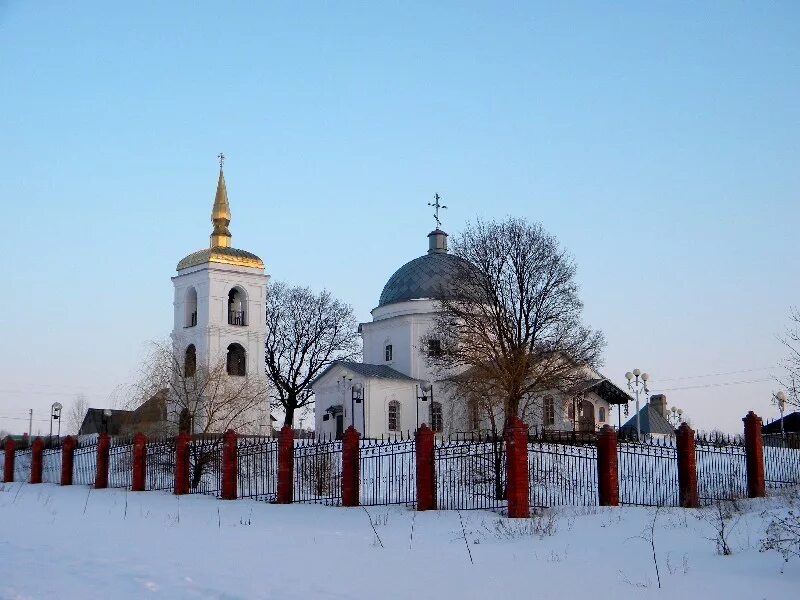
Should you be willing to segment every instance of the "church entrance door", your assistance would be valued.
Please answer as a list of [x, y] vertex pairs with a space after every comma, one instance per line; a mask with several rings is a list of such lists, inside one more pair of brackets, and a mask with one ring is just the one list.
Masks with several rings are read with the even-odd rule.
[[340, 413], [336, 415], [336, 439], [342, 439], [344, 430], [343, 423], [343, 415], [344, 414]]
[[583, 400], [579, 406], [579, 431], [586, 432], [591, 432], [595, 431], [595, 421], [594, 404], [587, 400]]

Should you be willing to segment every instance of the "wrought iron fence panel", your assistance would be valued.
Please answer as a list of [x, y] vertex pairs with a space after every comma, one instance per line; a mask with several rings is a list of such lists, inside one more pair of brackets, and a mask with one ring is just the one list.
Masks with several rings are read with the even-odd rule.
[[162, 439], [149, 440], [146, 447], [145, 472], [145, 490], [172, 490], [174, 486], [175, 452], [175, 442], [173, 438], [166, 438]]
[[94, 485], [96, 476], [97, 450], [97, 440], [92, 440], [94, 441], [82, 443], [74, 450], [73, 469], [73, 483], [77, 485]]
[[665, 506], [680, 506], [680, 499], [678, 477], [677, 450], [671, 443], [653, 441], [639, 443], [622, 443], [618, 447], [619, 502], [624, 505]]
[[109, 452], [109, 473], [108, 486], [112, 488], [131, 488], [133, 458], [133, 444], [131, 439], [127, 438], [112, 438], [112, 442]]
[[476, 439], [476, 441], [437, 441], [435, 449], [437, 507], [441, 509], [483, 509], [495, 510], [507, 507], [506, 486], [505, 445], [502, 439]]
[[14, 472], [14, 482], [30, 482], [31, 473], [32, 451], [30, 447], [25, 449], [15, 451]]
[[359, 472], [360, 503], [367, 506], [397, 504], [412, 505], [416, 504], [416, 464], [415, 441], [406, 439], [397, 440], [363, 440], [360, 447]]
[[45, 483], [49, 483], [60, 484], [61, 478], [62, 452], [60, 448], [52, 448], [43, 450], [42, 464], [43, 462], [42, 475], [42, 481]]
[[342, 442], [336, 441], [296, 440], [294, 447], [294, 498], [295, 502], [317, 503], [329, 505], [341, 505], [341, 484]]
[[238, 497], [252, 498], [269, 502], [274, 502], [277, 497], [278, 447], [278, 440], [274, 438], [258, 437], [239, 437], [237, 442], [238, 458], [238, 473], [237, 477], [238, 489]]
[[765, 482], [768, 487], [777, 488], [800, 484], [800, 433], [788, 433], [784, 435], [766, 435], [764, 437]]
[[718, 500], [727, 500], [747, 497], [746, 468], [745, 447], [729, 441], [716, 443], [704, 439], [696, 441], [696, 453], [698, 488], [699, 499], [702, 504], [710, 504]]
[[190, 493], [197, 493], [217, 496], [221, 495], [221, 481], [223, 437], [219, 435], [201, 435], [193, 438], [190, 444], [189, 454], [190, 460], [190, 484], [189, 489]]
[[598, 505], [597, 480], [597, 453], [595, 445], [587, 445], [535, 442], [528, 444], [529, 498], [530, 505], [536, 507], [567, 506], [594, 506]]

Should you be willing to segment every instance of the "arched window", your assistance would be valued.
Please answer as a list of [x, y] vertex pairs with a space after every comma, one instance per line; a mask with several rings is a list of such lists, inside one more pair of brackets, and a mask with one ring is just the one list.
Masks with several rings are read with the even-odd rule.
[[197, 293], [194, 287], [190, 286], [186, 293], [185, 302], [185, 327], [193, 327], [197, 325]]
[[435, 432], [439, 432], [443, 431], [443, 420], [442, 407], [441, 403], [435, 401], [431, 403], [430, 410], [431, 429]]
[[184, 366], [184, 377], [193, 377], [196, 372], [196, 349], [194, 345], [190, 344], [187, 348], [185, 353]]
[[399, 431], [401, 428], [401, 410], [400, 403], [396, 400], [391, 400], [388, 405], [388, 431]]
[[576, 400], [573, 396], [573, 398], [569, 399], [567, 406], [567, 414], [570, 421], [575, 421], [575, 406]]
[[244, 348], [237, 343], [234, 343], [229, 345], [227, 351], [227, 359], [226, 363], [227, 367], [227, 374], [234, 376], [246, 376], [246, 356]]
[[598, 421], [602, 423], [606, 421], [606, 411], [605, 407], [600, 406], [598, 410]]
[[385, 361], [390, 363], [393, 359], [393, 348], [392, 344], [386, 344], [385, 347]]
[[475, 430], [480, 429], [481, 422], [480, 413], [480, 406], [478, 401], [474, 398], [469, 401], [468, 405], [469, 417], [469, 423], [470, 429]]
[[555, 425], [555, 407], [554, 400], [552, 396], [545, 396], [543, 403], [543, 425], [547, 426], [551, 426]]
[[242, 289], [237, 287], [230, 290], [228, 296], [228, 324], [233, 325], [242, 326], [246, 326], [246, 306], [247, 302], [245, 294]]

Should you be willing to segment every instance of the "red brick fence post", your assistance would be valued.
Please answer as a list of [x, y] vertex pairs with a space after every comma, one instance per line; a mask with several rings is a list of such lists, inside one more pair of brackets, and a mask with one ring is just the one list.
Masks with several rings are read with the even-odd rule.
[[38, 484], [42, 483], [43, 465], [43, 457], [44, 443], [42, 439], [37, 437], [32, 444], [31, 467], [30, 484]]
[[14, 474], [16, 445], [14, 439], [9, 436], [6, 439], [4, 449], [5, 454], [4, 471], [4, 482], [9, 483], [14, 481]]
[[529, 518], [530, 514], [529, 499], [528, 445], [528, 426], [515, 416], [511, 418], [504, 432], [506, 447], [508, 518]]
[[95, 489], [104, 489], [108, 487], [109, 469], [109, 460], [111, 439], [108, 433], [104, 432], [98, 436], [97, 453], [96, 468]]
[[224, 436], [223, 444], [222, 467], [222, 499], [227, 500], [237, 500], [238, 453], [238, 436], [234, 430], [227, 430]]
[[699, 502], [696, 455], [695, 433], [685, 421], [676, 431], [676, 447], [680, 506], [687, 508], [696, 508], [700, 506]]
[[743, 418], [745, 443], [748, 497], [753, 498], [766, 496], [763, 448], [762, 430], [762, 419], [751, 411]]
[[68, 436], [63, 440], [62, 449], [61, 480], [60, 482], [62, 486], [72, 485], [73, 479], [73, 473], [74, 453], [77, 443], [76, 439], [72, 436]]
[[293, 502], [293, 466], [294, 448], [293, 429], [288, 425], [284, 425], [279, 434], [278, 457], [277, 503], [282, 504], [288, 504]]
[[343, 437], [342, 454], [342, 478], [341, 482], [342, 492], [342, 505], [348, 507], [354, 507], [359, 505], [359, 442], [360, 434], [351, 424], [344, 433]]
[[598, 496], [599, 506], [619, 506], [619, 499], [618, 459], [617, 448], [617, 433], [609, 425], [605, 425], [600, 431], [597, 437]]
[[417, 429], [415, 440], [416, 462], [417, 511], [436, 510], [436, 486], [435, 463], [435, 434], [425, 423]]
[[139, 431], [134, 437], [133, 452], [133, 459], [131, 485], [131, 491], [145, 491], [146, 467], [147, 443], [147, 437]]
[[188, 494], [190, 490], [190, 448], [191, 436], [187, 433], [181, 433], [175, 439], [175, 460], [174, 483], [174, 495], [180, 495]]

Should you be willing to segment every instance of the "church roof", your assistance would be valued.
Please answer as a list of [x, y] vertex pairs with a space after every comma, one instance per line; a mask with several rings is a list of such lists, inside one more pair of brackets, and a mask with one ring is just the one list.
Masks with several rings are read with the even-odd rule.
[[[641, 432], [644, 434], [656, 434], [675, 435], [675, 429], [661, 414], [656, 407], [648, 403], [639, 411]], [[624, 429], [635, 431], [637, 427], [636, 414], [621, 427]]]
[[345, 368], [365, 378], [389, 379], [399, 380], [416, 381], [417, 380], [394, 369], [385, 365], [380, 365], [347, 361], [334, 361], [321, 373], [315, 378], [311, 385], [322, 378], [335, 367], [340, 366]]
[[379, 302], [379, 306], [411, 300], [424, 299], [436, 299], [447, 298], [453, 287], [460, 270], [469, 265], [464, 259], [447, 253], [446, 233], [437, 229], [429, 234], [430, 248], [428, 253], [408, 262], [398, 269], [389, 279], [382, 291]]

